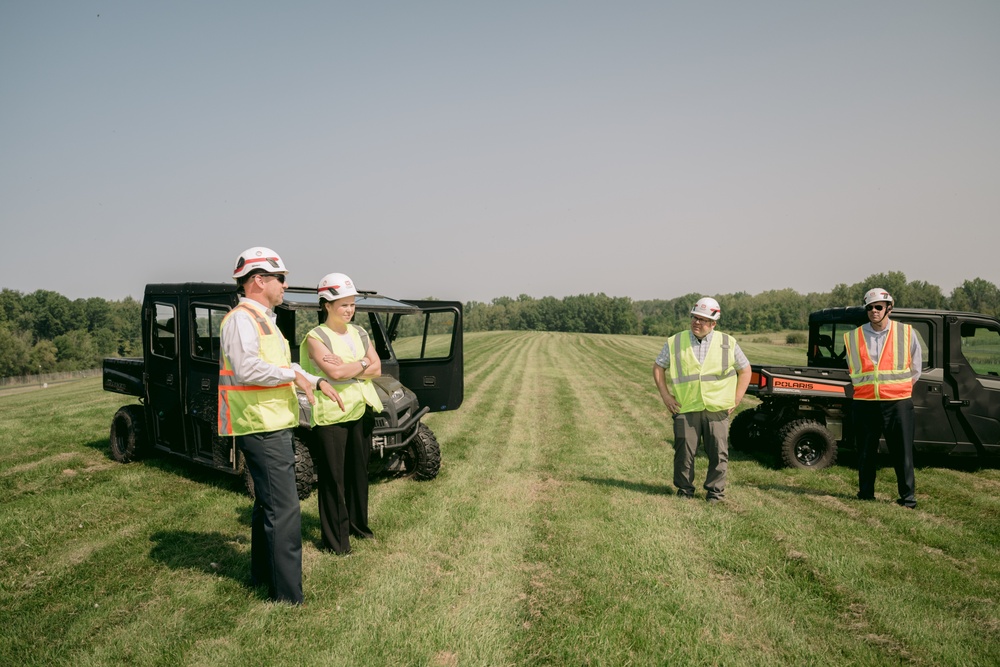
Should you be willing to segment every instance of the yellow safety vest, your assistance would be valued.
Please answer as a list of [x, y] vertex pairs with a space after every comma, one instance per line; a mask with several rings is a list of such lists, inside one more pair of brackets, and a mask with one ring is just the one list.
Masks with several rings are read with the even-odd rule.
[[699, 364], [692, 345], [690, 330], [674, 334], [670, 342], [671, 359], [669, 371], [675, 397], [679, 403], [681, 414], [702, 411], [723, 411], [735, 407], [735, 395], [737, 384], [737, 373], [733, 365], [735, 357], [735, 340], [727, 334], [713, 331], [704, 362]]
[[[229, 436], [276, 431], [297, 426], [299, 413], [297, 396], [294, 384], [290, 382], [274, 386], [251, 385], [239, 382], [236, 378], [230, 361], [223, 350], [220, 356], [220, 366], [218, 388], [218, 431], [220, 435]], [[240, 304], [227, 314], [222, 322], [222, 329], [237, 311], [242, 311], [250, 315], [258, 330], [259, 342], [258, 356], [262, 361], [283, 368], [291, 368], [290, 348], [287, 341], [270, 320], [248, 305]]]
[[341, 380], [330, 379], [313, 361], [309, 355], [308, 340], [313, 337], [321, 342], [346, 363], [352, 363], [358, 361], [365, 356], [364, 345], [360, 333], [362, 329], [352, 324], [348, 324], [348, 331], [354, 344], [354, 352], [339, 334], [323, 324], [310, 331], [300, 346], [300, 364], [304, 370], [314, 375], [325, 377], [338, 392], [344, 404], [344, 410], [320, 392], [316, 393], [317, 402], [311, 409], [311, 422], [314, 427], [356, 420], [363, 416], [367, 404], [377, 412], [381, 412], [383, 407], [373, 383], [370, 379], [360, 379], [352, 378]]
[[911, 325], [890, 321], [890, 329], [886, 336], [877, 364], [872, 361], [862, 326], [844, 334], [850, 376], [853, 386], [853, 398], [857, 400], [898, 400], [912, 397], [912, 358], [910, 352], [913, 332]]

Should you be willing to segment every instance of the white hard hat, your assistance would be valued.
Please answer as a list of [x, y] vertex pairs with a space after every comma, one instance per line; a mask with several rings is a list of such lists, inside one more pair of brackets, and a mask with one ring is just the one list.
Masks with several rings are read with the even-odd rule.
[[864, 296], [862, 305], [867, 306], [872, 303], [883, 301], [893, 304], [893, 297], [885, 290], [881, 288], [875, 288], [868, 291]]
[[718, 321], [721, 313], [721, 309], [717, 301], [710, 297], [704, 297], [699, 299], [691, 311], [691, 314], [714, 321]]
[[346, 275], [342, 273], [330, 273], [323, 277], [318, 285], [317, 290], [321, 299], [331, 301], [350, 296], [356, 296], [358, 292], [350, 278]]
[[258, 272], [284, 274], [288, 273], [280, 257], [272, 250], [266, 247], [252, 247], [239, 254], [233, 274], [233, 278], [238, 280], [252, 272]]

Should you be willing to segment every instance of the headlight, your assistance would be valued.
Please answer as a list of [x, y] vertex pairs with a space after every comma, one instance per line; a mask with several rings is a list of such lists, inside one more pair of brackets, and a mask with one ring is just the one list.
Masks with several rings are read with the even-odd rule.
[[390, 399], [394, 403], [400, 401], [404, 397], [404, 393], [402, 388], [396, 388], [392, 393]]

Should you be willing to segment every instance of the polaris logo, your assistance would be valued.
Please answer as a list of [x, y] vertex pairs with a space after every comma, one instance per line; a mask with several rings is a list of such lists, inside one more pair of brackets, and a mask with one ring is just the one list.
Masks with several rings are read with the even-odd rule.
[[805, 389], [807, 390], [815, 388], [812, 383], [789, 381], [776, 379], [774, 383], [774, 387], [794, 389]]

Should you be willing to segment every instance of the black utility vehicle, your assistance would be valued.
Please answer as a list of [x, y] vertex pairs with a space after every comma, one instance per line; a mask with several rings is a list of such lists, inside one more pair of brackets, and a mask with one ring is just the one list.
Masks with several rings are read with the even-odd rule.
[[[863, 307], [824, 309], [810, 314], [807, 367], [753, 366], [749, 392], [761, 400], [760, 406], [740, 412], [730, 426], [730, 444], [737, 450], [775, 449], [788, 467], [822, 469], [836, 462], [838, 448], [854, 448], [849, 416], [852, 387], [848, 373], [843, 334], [868, 321]], [[911, 324], [920, 339], [923, 369], [912, 394], [915, 410], [915, 447], [916, 451], [961, 456], [983, 456], [1000, 454], [1000, 320], [984, 315], [959, 312], [899, 308], [892, 311], [892, 320]]]
[[[181, 283], [147, 285], [142, 310], [143, 358], [105, 358], [103, 366], [103, 389], [137, 397], [141, 404], [121, 407], [113, 418], [110, 437], [111, 454], [118, 462], [128, 462], [151, 450], [165, 452], [226, 472], [243, 476], [252, 494], [252, 482], [233, 438], [217, 434], [217, 398], [221, 320], [239, 302], [235, 284]], [[464, 397], [462, 303], [439, 301], [399, 301], [370, 292], [359, 292], [354, 323], [365, 328], [381, 360], [382, 376], [373, 380], [385, 410], [377, 416], [372, 441], [371, 474], [410, 475], [422, 481], [435, 478], [441, 465], [440, 447], [433, 433], [420, 419], [429, 412], [458, 409]], [[320, 307], [315, 289], [288, 287], [284, 303], [275, 309], [278, 327], [290, 343], [293, 361], [298, 361], [300, 340], [319, 322]], [[300, 426], [295, 429], [296, 473], [300, 498], [307, 498], [316, 480], [309, 448], [309, 402], [300, 392]]]

